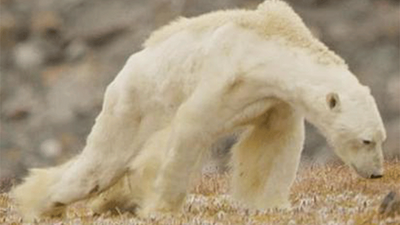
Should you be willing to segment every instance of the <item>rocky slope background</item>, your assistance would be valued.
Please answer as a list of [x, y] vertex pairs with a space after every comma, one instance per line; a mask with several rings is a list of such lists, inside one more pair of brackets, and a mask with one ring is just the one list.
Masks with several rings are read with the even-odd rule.
[[[141, 44], [153, 30], [180, 16], [194, 16], [218, 9], [243, 8], [254, 8], [260, 0], [61, 0], [0, 0], [0, 170], [1, 190], [7, 190], [14, 178], [20, 178], [27, 173], [27, 168], [49, 166], [62, 162], [81, 151], [94, 120], [101, 108], [103, 93], [107, 85], [121, 68], [130, 54], [141, 49]], [[346, 60], [352, 70], [364, 84], [370, 86], [380, 109], [388, 132], [388, 139], [385, 145], [385, 158], [400, 157], [400, 113], [399, 22], [400, 9], [399, 0], [290, 0], [288, 1], [303, 18], [315, 35]], [[303, 158], [303, 162], [322, 163], [335, 159], [324, 139], [309, 125]], [[232, 142], [228, 140], [214, 151], [212, 162], [217, 165], [226, 161], [227, 148]]]

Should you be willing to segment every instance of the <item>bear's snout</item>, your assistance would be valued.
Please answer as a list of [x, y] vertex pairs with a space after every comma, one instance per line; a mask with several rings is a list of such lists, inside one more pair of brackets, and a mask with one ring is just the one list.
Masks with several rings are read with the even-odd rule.
[[361, 167], [362, 168], [357, 167], [353, 164], [351, 164], [351, 166], [358, 175], [364, 178], [369, 179], [375, 179], [382, 178], [383, 176], [383, 170], [382, 168], [370, 170], [366, 169], [366, 170]]
[[372, 174], [370, 177], [370, 179], [375, 179], [384, 177], [383, 176], [383, 174]]

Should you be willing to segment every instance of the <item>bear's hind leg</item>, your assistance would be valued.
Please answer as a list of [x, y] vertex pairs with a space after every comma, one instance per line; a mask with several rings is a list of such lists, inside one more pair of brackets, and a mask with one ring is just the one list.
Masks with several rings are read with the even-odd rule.
[[[87, 140], [87, 145], [81, 154], [73, 160], [60, 167], [45, 169], [39, 176], [34, 174], [28, 177], [25, 182], [16, 188], [14, 192], [14, 196], [21, 212], [27, 221], [46, 215], [51, 215], [61, 207], [90, 196], [99, 193], [110, 186], [120, 178], [128, 168], [128, 164], [135, 155], [143, 140], [153, 131], [146, 129], [155, 119], [150, 116], [142, 118], [137, 110], [137, 105], [129, 94], [131, 90], [110, 85], [106, 93], [103, 109], [99, 116], [97, 117], [96, 122]], [[40, 190], [34, 198], [27, 198], [30, 194], [30, 187], [40, 187]]]
[[302, 115], [297, 113], [287, 103], [281, 103], [266, 113], [265, 118], [259, 118], [251, 129], [247, 131], [233, 149], [232, 162], [233, 169], [232, 184], [232, 193], [233, 197], [251, 207], [256, 209], [279, 208], [286, 208], [290, 206], [289, 199], [289, 191], [295, 177], [299, 162], [304, 140], [304, 119]]
[[25, 219], [29, 221], [39, 217], [39, 215], [54, 216], [62, 216], [65, 211], [65, 205], [59, 204], [54, 205], [51, 211], [45, 213], [40, 211], [43, 207], [43, 197], [49, 192], [51, 185], [55, 183], [59, 178], [60, 173], [68, 167], [73, 163], [75, 159], [74, 159], [62, 165], [55, 167], [43, 169], [31, 169], [29, 172], [28, 178], [26, 178], [23, 184], [18, 186], [11, 191], [11, 195], [16, 201], [19, 210], [22, 214]]
[[103, 192], [95, 196], [88, 201], [89, 207], [93, 212], [97, 214], [101, 214], [109, 211], [114, 214], [124, 212], [134, 212], [138, 205], [138, 199], [134, 198], [135, 197], [131, 195], [134, 190], [131, 189], [130, 182], [132, 182], [133, 172], [128, 171], [113, 185]]
[[153, 188], [156, 177], [160, 170], [161, 165], [166, 156], [167, 143], [170, 133], [170, 128], [168, 127], [155, 133], [151, 138], [147, 140], [144, 146], [140, 151], [139, 155], [130, 163], [129, 169], [123, 177], [119, 179], [119, 181], [99, 195], [90, 200], [90, 208], [96, 213], [102, 213], [109, 210], [114, 211], [117, 209], [120, 211], [126, 211], [135, 212], [137, 208], [141, 208], [150, 195], [154, 192]]

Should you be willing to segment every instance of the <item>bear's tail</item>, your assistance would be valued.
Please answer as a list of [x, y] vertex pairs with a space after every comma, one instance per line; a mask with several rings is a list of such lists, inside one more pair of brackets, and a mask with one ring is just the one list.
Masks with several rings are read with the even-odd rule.
[[60, 178], [63, 172], [68, 167], [76, 160], [73, 159], [59, 166], [50, 168], [42, 169], [31, 169], [28, 176], [24, 179], [23, 183], [18, 186], [11, 191], [11, 196], [15, 201], [17, 205], [18, 210], [23, 218], [25, 222], [29, 222], [39, 218], [42, 216], [62, 216], [64, 212], [65, 205], [61, 204], [53, 205], [45, 205], [44, 203], [50, 201], [46, 201], [53, 186]]

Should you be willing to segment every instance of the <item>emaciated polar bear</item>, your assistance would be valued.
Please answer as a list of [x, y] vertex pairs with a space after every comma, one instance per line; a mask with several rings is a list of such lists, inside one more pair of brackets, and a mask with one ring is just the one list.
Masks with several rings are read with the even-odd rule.
[[103, 108], [87, 140], [87, 145], [79, 156], [63, 165], [54, 168], [33, 170], [25, 182], [13, 191], [22, 213], [26, 219], [61, 213], [66, 205], [105, 192], [93, 204], [94, 209], [101, 211], [115, 206], [128, 207], [138, 205], [142, 215], [154, 212], [172, 212], [177, 210], [183, 202], [191, 175], [198, 170], [203, 155], [218, 138], [242, 128], [247, 129], [233, 149], [232, 162], [233, 171], [232, 184], [233, 196], [252, 208], [288, 207], [289, 189], [295, 178], [304, 139], [304, 119], [308, 120], [320, 130], [334, 148], [338, 156], [361, 176], [367, 178], [381, 177], [383, 173], [383, 159], [381, 146], [386, 137], [385, 130], [374, 100], [367, 87], [362, 86], [343, 61], [323, 44], [314, 38], [302, 21], [286, 3], [278, 0], [267, 0], [255, 10], [233, 10], [216, 12], [190, 19], [181, 19], [153, 33], [146, 42], [143, 50], [132, 55], [122, 70], [106, 90]]

